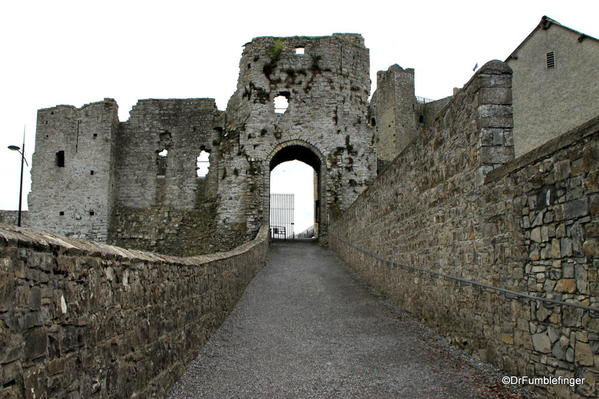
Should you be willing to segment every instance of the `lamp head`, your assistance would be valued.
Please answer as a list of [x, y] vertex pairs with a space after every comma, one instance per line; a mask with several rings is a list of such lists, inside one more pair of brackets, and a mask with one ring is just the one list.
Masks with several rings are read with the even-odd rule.
[[20, 151], [20, 147], [18, 146], [13, 145], [9, 145], [8, 148], [9, 149], [15, 151]]

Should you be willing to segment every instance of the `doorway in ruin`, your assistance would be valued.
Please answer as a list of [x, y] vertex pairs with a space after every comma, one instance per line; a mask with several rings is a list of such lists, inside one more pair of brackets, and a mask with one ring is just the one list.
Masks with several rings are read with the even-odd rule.
[[325, 208], [325, 186], [324, 159], [319, 150], [305, 141], [295, 140], [278, 145], [271, 153], [267, 160], [269, 172], [266, 183], [265, 213], [268, 217], [271, 235], [275, 239], [288, 239], [309, 238], [320, 239], [326, 231]]

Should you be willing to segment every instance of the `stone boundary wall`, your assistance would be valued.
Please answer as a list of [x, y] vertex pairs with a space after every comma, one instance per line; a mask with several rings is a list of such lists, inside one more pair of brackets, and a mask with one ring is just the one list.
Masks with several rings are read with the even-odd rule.
[[[570, 398], [596, 397], [599, 374], [599, 313], [590, 310], [599, 308], [598, 252], [599, 200], [599, 128], [596, 120], [547, 144], [534, 152], [513, 161], [510, 102], [509, 83], [506, 76], [490, 76], [484, 66], [471, 80], [437, 115], [433, 125], [404, 150], [344, 214], [331, 225], [330, 246], [358, 274], [456, 345], [504, 370], [506, 374], [534, 377], [553, 376], [585, 378], [585, 383], [574, 387], [567, 385], [538, 385], [534, 388], [548, 397]], [[564, 301], [578, 306], [566, 306]], [[542, 297], [545, 301], [529, 298]]]
[[243, 292], [247, 284], [264, 264], [268, 245], [268, 228], [262, 228], [254, 240], [228, 252], [184, 258], [119, 248], [103, 244], [81, 241], [32, 230], [0, 225], [0, 398], [100, 398], [163, 397], [216, 328], [220, 325]]
[[[18, 217], [18, 211], [14, 210], [0, 210], [0, 223], [17, 226]], [[29, 218], [29, 211], [26, 210], [22, 211], [21, 219], [22, 217], [21, 223], [23, 227], [26, 226]]]

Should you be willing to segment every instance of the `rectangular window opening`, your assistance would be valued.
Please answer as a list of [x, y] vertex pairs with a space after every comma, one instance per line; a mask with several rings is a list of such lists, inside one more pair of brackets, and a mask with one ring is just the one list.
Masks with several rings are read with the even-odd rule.
[[58, 151], [56, 154], [56, 166], [59, 167], [64, 167], [65, 165], [65, 158], [64, 151]]
[[303, 47], [296, 47], [295, 50], [295, 54], [298, 55], [304, 55], [305, 53], [305, 48]]

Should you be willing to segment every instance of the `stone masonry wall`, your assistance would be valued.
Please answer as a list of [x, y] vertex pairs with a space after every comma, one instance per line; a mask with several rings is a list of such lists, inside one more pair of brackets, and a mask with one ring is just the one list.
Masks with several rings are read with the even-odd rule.
[[[179, 256], [187, 256], [230, 249], [240, 244], [243, 240], [217, 234], [215, 223], [218, 198], [218, 176], [221, 134], [224, 123], [224, 113], [217, 110], [214, 99], [160, 99], [140, 100], [132, 110], [128, 121], [120, 124], [116, 157], [116, 175], [117, 193], [108, 240], [110, 244]], [[210, 153], [210, 167], [205, 177], [197, 177], [197, 158], [203, 150]], [[166, 156], [159, 155], [165, 149]]]
[[[372, 141], [372, 133], [367, 124], [367, 105], [370, 88], [369, 72], [369, 54], [359, 34], [335, 34], [325, 37], [260, 37], [245, 45], [240, 64], [240, 72], [237, 89], [227, 105], [227, 122], [221, 148], [223, 159], [219, 177], [220, 201], [218, 205], [218, 223], [223, 229], [239, 231], [250, 236], [268, 219], [269, 184], [270, 162], [278, 152], [290, 146], [298, 146], [308, 150], [318, 159], [321, 209], [320, 234], [326, 235], [329, 212], [347, 208], [376, 174], [376, 161]], [[276, 113], [273, 101], [278, 96], [287, 97], [289, 105], [285, 113]], [[306, 161], [299, 153], [298, 160]]]
[[29, 196], [30, 222], [28, 227], [90, 240], [106, 241], [108, 233], [114, 195], [114, 152], [118, 127], [118, 108], [116, 102], [110, 98], [101, 102], [89, 104], [80, 108], [69, 106], [59, 106], [38, 111], [35, 152], [32, 161], [32, 190]]
[[[118, 147], [116, 158], [117, 205], [122, 207], [133, 208], [146, 208], [165, 206], [176, 209], [194, 209], [198, 202], [198, 197], [215, 198], [218, 182], [216, 173], [210, 173], [218, 167], [211, 164], [220, 158], [217, 145], [224, 122], [223, 112], [217, 110], [214, 99], [173, 99], [161, 100], [151, 99], [139, 101], [132, 109], [129, 120], [121, 124], [118, 139]], [[196, 160], [202, 150], [210, 152], [211, 170], [205, 178], [199, 179], [196, 172]], [[167, 155], [161, 159], [159, 153], [167, 149]], [[200, 193], [201, 188], [205, 193]]]
[[[0, 223], [5, 224], [12, 225], [16, 226], [18, 219], [18, 211], [0, 210]], [[21, 223], [23, 227], [26, 227], [28, 222], [29, 216], [29, 211], [22, 211], [21, 218]]]
[[[132, 109], [128, 122], [118, 123], [115, 102], [111, 100], [82, 107], [60, 106], [40, 111], [30, 207], [34, 228], [124, 246], [181, 255], [231, 248], [254, 237], [261, 226], [268, 223], [270, 172], [276, 163], [297, 159], [313, 166], [318, 175], [319, 230], [322, 240], [326, 236], [329, 214], [347, 208], [376, 175], [376, 160], [371, 129], [368, 125], [369, 53], [360, 34], [335, 34], [323, 37], [257, 38], [246, 44], [242, 55], [237, 89], [229, 101], [226, 113], [218, 110], [213, 99], [143, 99]], [[210, 153], [210, 169], [206, 178], [196, 176], [196, 160], [203, 150]], [[274, 101], [277, 96], [284, 96], [290, 103], [285, 113], [275, 113]], [[57, 166], [59, 154], [64, 149], [65, 167]]]
[[414, 69], [404, 69], [397, 65], [393, 65], [386, 71], [378, 71], [377, 76], [377, 88], [372, 97], [370, 105], [370, 124], [374, 130], [377, 158], [383, 161], [392, 161], [415, 137], [418, 131], [417, 103], [415, 95], [414, 76]]
[[[510, 70], [502, 63], [492, 62], [480, 69], [437, 115], [432, 125], [407, 148], [331, 227], [331, 247], [359, 274], [455, 344], [505, 370], [507, 375], [584, 377], [586, 382], [575, 387], [564, 385], [540, 385], [536, 388], [550, 397], [572, 398], [596, 396], [599, 362], [599, 327], [596, 309], [598, 298], [597, 216], [599, 151], [597, 123], [547, 144], [533, 158], [513, 160]], [[534, 300], [538, 296], [550, 302]]]
[[13, 399], [28, 398], [98, 398], [163, 397], [169, 388], [185, 370], [185, 365], [194, 358], [213, 331], [219, 326], [242, 293], [246, 285], [264, 263], [268, 244], [267, 228], [261, 231], [256, 239], [229, 252], [188, 258], [180, 258], [124, 249], [52, 235], [47, 233], [0, 225], [0, 397]]
[[126, 208], [116, 207], [113, 216], [113, 222], [108, 242], [113, 245], [178, 256], [190, 256], [228, 250], [241, 244], [240, 240], [229, 240], [216, 233], [216, 206], [214, 201], [207, 201], [196, 209], [188, 210], [182, 210], [165, 207], [155, 207], [146, 209], [138, 208]]

